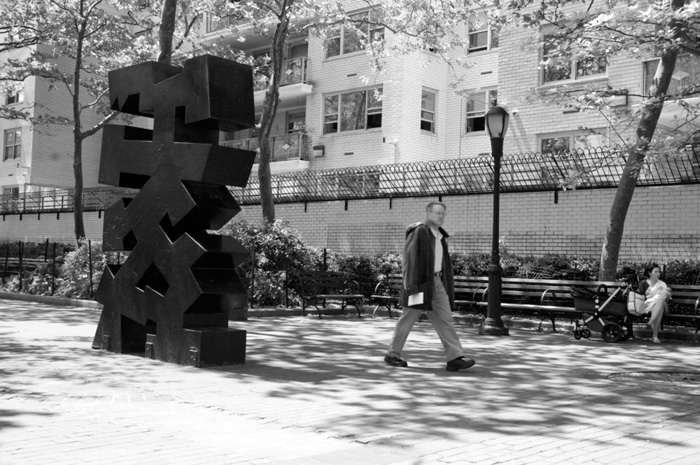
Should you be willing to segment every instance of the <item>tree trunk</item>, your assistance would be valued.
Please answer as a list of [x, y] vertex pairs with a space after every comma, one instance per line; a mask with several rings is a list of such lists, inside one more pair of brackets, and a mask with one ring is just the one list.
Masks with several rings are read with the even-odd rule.
[[[73, 204], [74, 202], [74, 230], [76, 241], [78, 242], [86, 237], [83, 216], [83, 183], [82, 160], [82, 144], [84, 137], [82, 133], [80, 91], [80, 83], [82, 67], [82, 61], [83, 45], [87, 28], [85, 19], [80, 25], [80, 29], [76, 49], [76, 55], [73, 78], [73, 86], [72, 101], [74, 148], [73, 167], [75, 183]], [[85, 3], [81, 1], [81, 14]]]
[[82, 160], [82, 137], [78, 134], [74, 134], [74, 154], [73, 167], [75, 183], [74, 192], [74, 229], [76, 241], [86, 238], [83, 215], [83, 183]]
[[163, 0], [163, 6], [161, 16], [161, 21], [159, 31], [159, 43], [160, 51], [157, 62], [170, 64], [172, 59], [172, 45], [175, 26], [177, 4], [177, 0]]
[[[675, 47], [665, 51], [662, 55], [649, 91], [651, 102], [645, 106], [636, 133], [636, 143], [630, 150], [610, 212], [609, 221], [600, 259], [599, 280], [615, 280], [616, 273], [626, 216], [634, 194], [637, 180], [645, 158], [649, 143], [653, 136], [664, 105], [664, 97], [668, 89], [675, 66], [677, 54]], [[683, 5], [683, 0], [674, 0], [673, 5], [674, 11]]]
[[284, 53], [288, 32], [289, 21], [288, 11], [294, 0], [283, 1], [280, 17], [280, 21], [277, 25], [273, 37], [271, 47], [271, 62], [270, 83], [265, 95], [258, 136], [259, 144], [259, 157], [258, 172], [263, 220], [267, 222], [275, 222], [275, 215], [274, 199], [272, 193], [270, 164], [271, 160], [271, 150], [270, 137], [279, 102], [279, 85], [283, 67]]

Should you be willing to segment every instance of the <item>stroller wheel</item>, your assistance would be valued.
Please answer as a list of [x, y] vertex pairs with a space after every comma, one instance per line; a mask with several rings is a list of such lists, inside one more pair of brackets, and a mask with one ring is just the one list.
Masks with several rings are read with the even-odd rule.
[[576, 340], [580, 340], [582, 336], [581, 334], [581, 330], [577, 329], [574, 329], [573, 332], [573, 334]]
[[591, 331], [587, 328], [583, 328], [581, 332], [582, 332], [582, 334], [583, 338], [587, 339], [591, 337]]
[[601, 332], [602, 338], [607, 342], [612, 343], [617, 342], [621, 338], [622, 334], [622, 328], [618, 324], [614, 323], [607, 323], [603, 328]]

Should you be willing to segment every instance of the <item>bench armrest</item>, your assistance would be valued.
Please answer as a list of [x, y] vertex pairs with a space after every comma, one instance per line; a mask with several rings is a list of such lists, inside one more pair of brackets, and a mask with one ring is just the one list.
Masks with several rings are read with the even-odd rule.
[[558, 300], [556, 290], [552, 289], [546, 289], [543, 293], [540, 299], [540, 305], [544, 304], [546, 300], [547, 294], [551, 294], [551, 296], [552, 300], [556, 303], [558, 303], [559, 299]]
[[360, 286], [358, 282], [351, 280], [347, 280], [344, 284], [344, 288], [341, 293], [344, 294], [359, 294], [360, 292]]
[[[481, 288], [477, 288], [474, 292], [472, 301], [486, 301], [487, 299], [488, 290], [488, 286]], [[481, 294], [481, 298], [477, 298], [479, 294]]]
[[375, 287], [373, 293], [375, 295], [382, 295], [389, 296], [390, 294], [390, 288], [388, 282], [385, 280], [380, 280]]
[[301, 293], [302, 297], [306, 299], [310, 299], [316, 297], [319, 291], [320, 287], [317, 281], [311, 279], [301, 280]]

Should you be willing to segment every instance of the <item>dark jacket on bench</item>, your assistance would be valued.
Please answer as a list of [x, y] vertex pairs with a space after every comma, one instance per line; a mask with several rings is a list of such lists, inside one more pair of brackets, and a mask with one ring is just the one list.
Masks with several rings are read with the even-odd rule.
[[[401, 296], [401, 306], [408, 307], [408, 296], [421, 292], [425, 293], [423, 304], [410, 307], [423, 310], [431, 310], [431, 303], [435, 290], [434, 280], [435, 238], [429, 227], [421, 223], [414, 223], [407, 228], [402, 264], [404, 280]], [[454, 311], [454, 293], [453, 272], [446, 239], [450, 236], [444, 229], [438, 228], [443, 237], [441, 241], [443, 249], [442, 280], [450, 301], [450, 306]]]

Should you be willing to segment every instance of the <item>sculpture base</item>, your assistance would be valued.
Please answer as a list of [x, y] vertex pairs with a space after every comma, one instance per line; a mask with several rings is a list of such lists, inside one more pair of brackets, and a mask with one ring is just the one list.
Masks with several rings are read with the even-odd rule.
[[479, 335], [509, 335], [508, 328], [504, 326], [502, 321], [497, 319], [491, 318], [486, 318], [482, 323], [479, 329]]
[[145, 334], [145, 340], [138, 351], [133, 344], [128, 347], [123, 344], [116, 344], [119, 340], [106, 333], [102, 333], [95, 337], [92, 348], [121, 353], [142, 354], [145, 358], [195, 367], [210, 367], [245, 364], [247, 331], [228, 328], [211, 328], [183, 329], [179, 338], [161, 337], [155, 334]]

